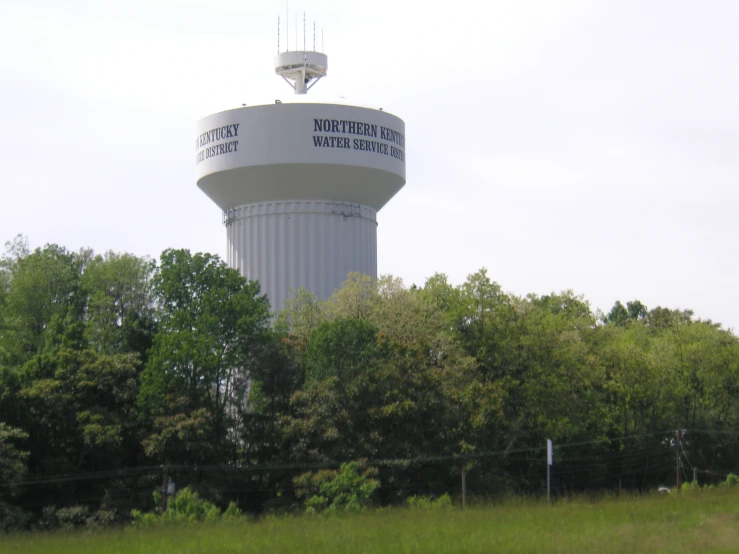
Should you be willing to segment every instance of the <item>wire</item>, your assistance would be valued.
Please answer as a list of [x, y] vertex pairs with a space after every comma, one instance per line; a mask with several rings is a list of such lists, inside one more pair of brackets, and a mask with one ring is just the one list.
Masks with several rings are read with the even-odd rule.
[[686, 474], [684, 466], [682, 462], [682, 456], [679, 461], [679, 465], [682, 470], [683, 475], [684, 477], [684, 481], [682, 482], [687, 482], [689, 481], [688, 478], [687, 474]]
[[725, 478], [729, 476], [730, 474], [715, 471], [711, 470], [704, 470], [696, 469], [697, 472], [700, 473], [704, 474], [717, 476]]
[[[450, 454], [431, 456], [419, 456], [407, 458], [391, 458], [371, 459], [366, 461], [366, 465], [378, 467], [402, 467], [439, 462], [458, 462], [500, 457], [505, 462], [520, 462], [521, 458], [510, 455], [538, 453], [546, 451], [546, 446], [460, 454]], [[162, 465], [125, 468], [114, 470], [84, 472], [41, 477], [8, 483], [0, 484], [0, 488], [8, 488], [22, 486], [47, 485], [80, 481], [151, 475], [161, 471]], [[211, 464], [207, 465], [167, 465], [169, 471], [211, 471], [239, 473], [253, 473], [269, 471], [281, 471], [337, 468], [347, 461], [334, 460], [312, 462], [263, 464], [240, 466]], [[623, 464], [629, 461], [660, 454], [665, 446], [661, 444], [644, 445], [637, 450], [624, 450], [620, 452], [607, 452], [578, 457], [571, 460], [560, 458], [555, 460], [555, 467], [568, 464], [572, 465], [593, 462], [578, 468], [569, 468], [571, 473], [583, 472], [589, 468], [600, 468], [620, 460]], [[659, 431], [657, 432], [611, 437], [553, 445], [558, 451], [579, 446], [599, 445], [608, 446], [620, 441], [664, 435], [668, 435], [672, 431]], [[694, 433], [734, 433], [717, 430], [690, 430]], [[527, 461], [536, 462], [537, 458], [523, 458]], [[546, 460], [542, 457], [540, 461], [543, 465]], [[567, 473], [559, 470], [558, 475]]]
[[126, 470], [114, 470], [91, 472], [87, 472], [75, 474], [65, 474], [47, 477], [17, 481], [12, 483], [8, 483], [0, 484], [0, 487], [8, 488], [22, 486], [52, 484], [119, 477], [142, 476], [149, 474], [157, 473], [161, 470], [161, 466], [145, 466], [147, 467], [124, 469]]

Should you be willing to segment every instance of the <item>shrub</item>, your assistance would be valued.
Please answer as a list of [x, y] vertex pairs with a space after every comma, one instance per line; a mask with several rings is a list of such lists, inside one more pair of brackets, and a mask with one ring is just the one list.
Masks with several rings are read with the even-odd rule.
[[5, 532], [20, 530], [26, 528], [30, 522], [31, 517], [20, 508], [6, 504], [0, 501], [0, 531]]
[[680, 492], [683, 493], [690, 493], [695, 491], [699, 491], [701, 488], [698, 484], [690, 482], [683, 482], [681, 485]]
[[[201, 498], [198, 493], [187, 487], [179, 491], [168, 503], [167, 510], [163, 513], [147, 513], [136, 510], [131, 511], [134, 526], [145, 527], [170, 522], [175, 523], [214, 522], [238, 517], [242, 512], [234, 502], [230, 503], [225, 513], [222, 514], [221, 510], [214, 504]], [[154, 492], [155, 501], [162, 498], [159, 492]]]
[[161, 517], [154, 513], [148, 513], [135, 509], [131, 511], [132, 521], [132, 525], [138, 527], [150, 527], [162, 523]]
[[116, 523], [117, 515], [115, 511], [111, 510], [100, 509], [92, 514], [92, 515], [85, 520], [86, 527], [90, 530], [98, 530], [106, 528]]
[[166, 520], [187, 521], [212, 520], [220, 517], [220, 510], [213, 504], [200, 498], [199, 494], [187, 487], [177, 493], [169, 502], [166, 511], [163, 515]]
[[339, 471], [326, 470], [313, 473], [306, 473], [294, 479], [298, 496], [306, 499], [305, 504], [307, 513], [317, 513], [327, 510], [333, 512], [359, 511], [368, 506], [372, 495], [379, 485], [379, 481], [370, 477], [376, 474], [376, 469], [371, 469], [361, 472], [359, 464], [355, 462], [350, 462], [341, 465]]
[[237, 504], [233, 501], [229, 503], [227, 508], [223, 514], [223, 519], [234, 519], [240, 516], [242, 513]]
[[44, 529], [51, 530], [55, 529], [70, 530], [86, 525], [87, 520], [90, 514], [87, 506], [76, 505], [57, 509], [53, 506], [44, 507], [42, 511], [42, 517], [40, 521], [40, 526]]
[[739, 478], [736, 474], [730, 473], [729, 474], [723, 484], [723, 486], [727, 487], [731, 487], [734, 486], [739, 483]]
[[413, 496], [408, 498], [407, 501], [408, 506], [412, 509], [425, 510], [446, 509], [452, 506], [451, 497], [446, 493], [435, 499], [429, 496]]

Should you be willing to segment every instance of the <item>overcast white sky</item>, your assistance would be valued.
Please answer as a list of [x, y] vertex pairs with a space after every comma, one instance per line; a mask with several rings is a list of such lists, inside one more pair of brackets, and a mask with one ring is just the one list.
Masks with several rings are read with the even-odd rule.
[[[291, 0], [291, 23], [297, 9], [324, 30], [330, 75], [313, 90], [383, 107], [406, 120], [408, 185], [378, 214], [378, 269], [418, 285], [435, 272], [446, 272], [455, 284], [484, 265], [505, 290], [519, 295], [572, 289], [606, 312], [616, 300], [640, 299], [647, 307], [693, 308], [697, 316], [739, 329], [739, 213], [739, 2], [703, 0], [530, 0], [434, 2]], [[81, 1], [3, 0], [0, 10], [0, 162], [3, 171], [0, 201], [0, 242], [25, 233], [34, 247], [53, 242], [75, 249], [86, 246], [157, 257], [168, 246], [225, 255], [226, 237], [219, 210], [194, 184], [194, 121], [213, 107], [232, 107], [255, 98], [287, 96], [291, 91], [273, 72], [277, 15], [285, 16], [285, 2], [269, 0], [173, 0]]]

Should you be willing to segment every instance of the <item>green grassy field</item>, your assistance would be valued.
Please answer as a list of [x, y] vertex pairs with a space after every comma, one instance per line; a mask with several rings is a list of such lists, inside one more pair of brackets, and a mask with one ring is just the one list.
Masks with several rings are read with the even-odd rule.
[[552, 507], [537, 503], [515, 502], [470, 508], [466, 510], [413, 511], [405, 509], [392, 509], [341, 517], [293, 517], [265, 518], [256, 522], [245, 519], [226, 524], [146, 529], [122, 529], [97, 533], [82, 532], [0, 536], [0, 551], [4, 554], [139, 553], [143, 552], [188, 554], [253, 552], [266, 553], [389, 553], [563, 552], [614, 553], [654, 552], [739, 552], [739, 490], [732, 489], [695, 493], [676, 499], [668, 496], [560, 503]]

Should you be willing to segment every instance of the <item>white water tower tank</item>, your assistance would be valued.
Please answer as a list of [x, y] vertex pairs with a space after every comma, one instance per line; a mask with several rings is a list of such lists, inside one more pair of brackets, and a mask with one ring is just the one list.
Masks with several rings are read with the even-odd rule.
[[324, 53], [300, 50], [279, 53], [275, 61], [276, 73], [287, 81], [296, 93], [286, 98], [224, 111], [205, 117], [197, 123], [196, 144], [196, 183], [222, 210], [228, 239], [227, 262], [249, 280], [258, 280], [274, 311], [281, 309], [293, 290], [303, 286], [323, 299], [329, 298], [351, 271], [377, 277], [377, 212], [405, 185], [405, 126], [401, 119], [385, 111], [334, 101], [313, 100], [305, 94], [327, 72], [327, 57]]

